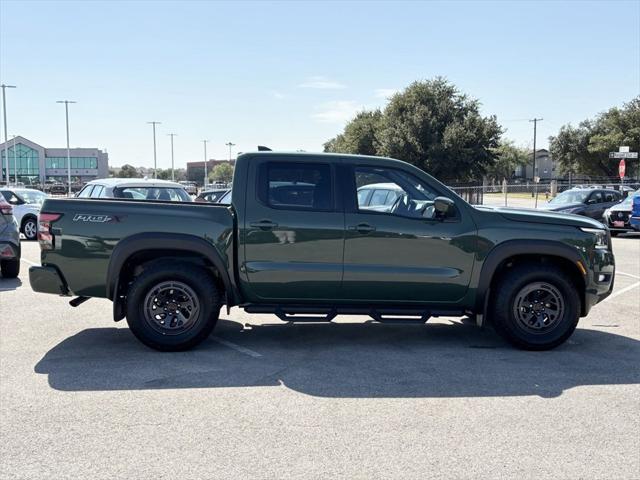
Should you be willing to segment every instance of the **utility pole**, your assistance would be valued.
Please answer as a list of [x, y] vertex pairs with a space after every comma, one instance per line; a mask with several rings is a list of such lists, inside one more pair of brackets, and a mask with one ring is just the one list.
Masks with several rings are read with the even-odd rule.
[[171, 140], [171, 177], [172, 181], [175, 181], [174, 168], [174, 136], [178, 135], [174, 133], [169, 133], [168, 136], [170, 136]]
[[[6, 181], [7, 187], [9, 184], [10, 177], [9, 168], [8, 141], [7, 126], [6, 103], [6, 97], [5, 93], [6, 88], [18, 88], [15, 86], [2, 84], [0, 87], [2, 90], [3, 112], [4, 134], [4, 146], [6, 162]], [[3, 176], [2, 162], [1, 151], [0, 153], [0, 182], [2, 182]]]
[[[534, 124], [534, 128], [533, 147], [532, 173], [532, 180], [535, 186], [536, 155], [536, 149], [537, 127], [537, 122], [542, 121], [542, 118], [535, 118], [528, 121], [535, 123]], [[534, 191], [532, 191], [532, 197], [534, 197]], [[533, 188], [536, 190], [538, 188]]]
[[157, 160], [156, 139], [156, 125], [161, 124], [161, 122], [153, 121], [149, 122], [146, 123], [151, 124], [152, 124], [153, 130], [153, 146], [154, 168], [154, 179], [157, 178]]
[[69, 124], [68, 105], [76, 103], [75, 101], [64, 100], [58, 101], [55, 103], [65, 104], [66, 131], [67, 158], [68, 195], [70, 197], [72, 196], [71, 177], [70, 153], [69, 130]]
[[231, 162], [232, 158], [232, 147], [237, 145], [229, 141], [225, 145], [229, 147], [229, 162]]
[[204, 173], [203, 190], [205, 189], [208, 181], [207, 162], [207, 146], [208, 140], [203, 140], [204, 148]]

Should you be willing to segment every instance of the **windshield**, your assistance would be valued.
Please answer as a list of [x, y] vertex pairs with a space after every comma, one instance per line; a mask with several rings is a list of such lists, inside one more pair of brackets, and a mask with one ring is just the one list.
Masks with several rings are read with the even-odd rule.
[[124, 198], [140, 200], [156, 200], [182, 202], [192, 202], [191, 198], [185, 190], [180, 188], [154, 187], [127, 187], [123, 188], [118, 188], [114, 189], [114, 198]]
[[565, 191], [557, 196], [552, 200], [548, 203], [555, 204], [563, 204], [584, 203], [590, 192], [578, 191]]
[[25, 203], [30, 204], [41, 205], [47, 197], [43, 192], [32, 190], [22, 190], [16, 192], [22, 199]]

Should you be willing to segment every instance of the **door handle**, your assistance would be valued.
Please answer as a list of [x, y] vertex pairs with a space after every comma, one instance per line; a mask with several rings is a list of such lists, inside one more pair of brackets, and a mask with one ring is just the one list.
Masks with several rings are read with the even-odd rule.
[[356, 231], [362, 234], [365, 234], [370, 233], [376, 230], [376, 227], [373, 226], [365, 223], [362, 223], [357, 225], [348, 227], [349, 231], [350, 230]]
[[279, 225], [278, 224], [269, 220], [262, 220], [258, 222], [253, 222], [249, 225], [253, 228], [258, 228], [264, 230], [269, 230], [277, 227]]

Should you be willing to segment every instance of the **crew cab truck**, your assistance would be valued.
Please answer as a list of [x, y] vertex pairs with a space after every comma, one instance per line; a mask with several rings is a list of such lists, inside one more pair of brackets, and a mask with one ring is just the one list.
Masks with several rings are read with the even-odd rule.
[[[514, 346], [541, 351], [558, 346], [572, 334], [580, 317], [588, 315], [590, 308], [611, 293], [616, 269], [609, 232], [600, 222], [582, 216], [527, 210], [471, 206], [430, 175], [405, 162], [387, 158], [348, 155], [259, 152], [238, 156], [233, 180], [231, 205], [114, 199], [46, 199], [38, 219], [42, 266], [30, 268], [30, 285], [37, 292], [78, 297], [69, 302], [75, 307], [90, 297], [104, 297], [113, 301], [114, 321], [126, 318], [132, 333], [146, 345], [159, 350], [185, 350], [203, 341], [214, 328], [221, 307], [238, 306], [251, 313], [273, 313], [284, 321], [331, 321], [337, 314], [365, 314], [380, 322], [425, 321], [434, 316], [469, 316], [480, 325], [489, 323]], [[363, 203], [362, 186], [384, 184], [393, 198], [376, 200], [386, 208], [374, 209]]]

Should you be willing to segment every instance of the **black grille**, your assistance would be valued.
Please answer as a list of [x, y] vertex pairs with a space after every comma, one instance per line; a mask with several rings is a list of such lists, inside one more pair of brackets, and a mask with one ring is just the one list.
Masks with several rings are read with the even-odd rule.
[[629, 212], [621, 211], [611, 211], [609, 217], [609, 225], [613, 225], [614, 220], [615, 221], [622, 221], [626, 223], [630, 222], [629, 221], [629, 216], [630, 216]]

